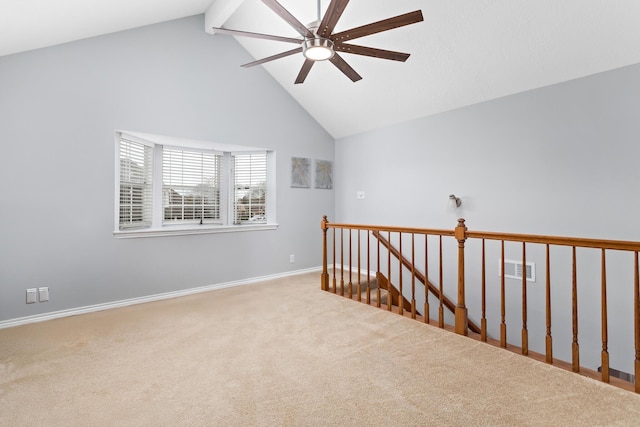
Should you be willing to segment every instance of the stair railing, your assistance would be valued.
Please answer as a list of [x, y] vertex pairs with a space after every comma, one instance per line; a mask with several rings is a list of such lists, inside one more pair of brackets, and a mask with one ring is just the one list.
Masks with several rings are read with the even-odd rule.
[[[345, 268], [349, 268], [348, 294], [352, 298], [352, 280], [353, 266], [351, 262], [352, 243], [351, 238], [352, 231], [357, 231], [357, 292], [360, 292], [362, 270], [360, 233], [366, 230], [366, 267], [367, 303], [370, 303], [371, 257], [369, 234], [376, 233], [391, 242], [391, 233], [397, 233], [399, 242], [398, 256], [399, 266], [396, 272], [399, 294], [403, 295], [403, 269], [411, 271], [411, 297], [412, 317], [416, 317], [415, 285], [416, 269], [414, 240], [416, 235], [424, 235], [425, 302], [424, 321], [429, 322], [429, 285], [428, 237], [436, 236], [439, 241], [438, 296], [441, 314], [444, 306], [443, 275], [443, 250], [442, 239], [453, 237], [457, 243], [457, 299], [454, 310], [454, 329], [457, 334], [468, 335], [469, 328], [468, 311], [466, 304], [465, 247], [470, 240], [479, 243], [481, 250], [480, 258], [481, 270], [479, 279], [474, 277], [472, 282], [479, 287], [481, 320], [479, 340], [488, 341], [487, 302], [495, 300], [500, 304], [499, 340], [495, 340], [497, 345], [504, 348], [515, 346], [507, 341], [507, 305], [505, 275], [505, 241], [520, 246], [521, 265], [521, 337], [519, 350], [524, 355], [540, 358], [548, 363], [564, 367], [564, 362], [554, 358], [553, 349], [551, 302], [552, 298], [551, 256], [553, 247], [568, 247], [571, 252], [571, 357], [570, 370], [589, 375], [594, 371], [581, 368], [580, 363], [578, 296], [578, 248], [595, 250], [599, 253], [600, 263], [599, 291], [600, 295], [601, 353], [601, 380], [640, 392], [640, 281], [639, 262], [640, 242], [473, 231], [468, 230], [463, 219], [459, 219], [454, 230], [393, 227], [330, 223], [325, 215], [321, 223], [323, 234], [323, 262], [321, 278], [321, 289], [345, 295]], [[607, 298], [607, 255], [611, 250], [631, 253], [633, 257], [631, 295], [627, 296], [633, 305], [633, 339], [635, 351], [633, 355], [634, 385], [630, 388], [611, 376], [609, 349], [609, 318]], [[541, 245], [545, 252], [544, 260], [545, 280], [545, 319], [544, 356], [529, 350], [527, 278], [527, 250], [534, 245]], [[486, 242], [498, 242], [500, 254], [499, 259], [501, 272], [498, 295], [490, 295], [491, 299], [487, 299]], [[333, 228], [333, 277], [329, 277], [328, 252], [328, 232]], [[408, 266], [402, 249], [403, 234], [411, 235], [411, 262]], [[344, 265], [344, 231], [349, 232], [349, 266]], [[392, 249], [390, 244], [387, 248], [387, 276], [391, 282], [392, 273], [391, 260]], [[380, 239], [378, 239], [375, 266], [378, 273], [381, 265], [380, 250]], [[336, 262], [336, 243], [340, 241], [340, 264]], [[402, 303], [397, 311], [403, 315]], [[443, 317], [440, 313], [439, 323], [441, 327]], [[338, 270], [340, 274], [339, 289], [337, 275]], [[388, 297], [389, 310], [392, 303]]]
[[[353, 298], [352, 289], [356, 288], [356, 297], [360, 302], [360, 291], [365, 284], [366, 302], [371, 304], [371, 288], [372, 278], [384, 277], [391, 287], [390, 292], [397, 291], [400, 295], [404, 295], [405, 281], [403, 270], [407, 268], [411, 275], [411, 289], [410, 312], [412, 318], [423, 318], [424, 322], [429, 322], [429, 290], [439, 301], [439, 326], [444, 328], [444, 308], [456, 310], [454, 304], [444, 295], [443, 286], [442, 259], [439, 260], [439, 289], [432, 284], [425, 287], [426, 296], [425, 298], [423, 316], [418, 315], [416, 304], [416, 281], [424, 283], [424, 275], [417, 269], [415, 259], [409, 263], [402, 254], [403, 235], [412, 235], [411, 253], [415, 257], [414, 235], [424, 235], [426, 240], [428, 236], [434, 236], [440, 239], [440, 257], [442, 253], [442, 237], [454, 237], [454, 232], [450, 230], [426, 229], [395, 227], [385, 227], [349, 224], [330, 224], [325, 215], [321, 224], [323, 232], [323, 270], [321, 276], [321, 289]], [[332, 232], [332, 277], [329, 274], [328, 238], [329, 228]], [[391, 233], [398, 233], [400, 249], [397, 249], [390, 244]], [[392, 256], [400, 260], [398, 268], [392, 271]], [[362, 248], [361, 231], [366, 232], [366, 249]], [[386, 249], [386, 271], [380, 271], [385, 261], [384, 253], [381, 255], [381, 249]], [[370, 236], [376, 236], [376, 246], [372, 252]], [[353, 250], [357, 253], [357, 265], [351, 264]], [[392, 311], [392, 298], [387, 298], [387, 310]], [[400, 314], [404, 314], [405, 304], [399, 304], [397, 309]], [[352, 236], [356, 232], [357, 242], [353, 249]], [[397, 274], [397, 284], [392, 283], [393, 272]], [[380, 288], [378, 288], [376, 301], [380, 305]], [[354, 270], [356, 274], [357, 283], [352, 283]], [[366, 251], [366, 265], [361, 261]], [[348, 264], [344, 264], [346, 252], [348, 256]], [[363, 284], [361, 279], [363, 275], [367, 277]], [[381, 232], [385, 232], [388, 238], [382, 237]], [[345, 239], [345, 230], [349, 235]]]

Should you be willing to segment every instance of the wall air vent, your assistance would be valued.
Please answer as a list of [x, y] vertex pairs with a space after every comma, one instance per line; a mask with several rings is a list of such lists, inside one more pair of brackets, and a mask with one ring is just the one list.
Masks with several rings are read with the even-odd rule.
[[[505, 259], [504, 261], [505, 277], [508, 278], [517, 279], [521, 280], [523, 276], [523, 266], [521, 261], [509, 260]], [[526, 275], [526, 280], [531, 282], [535, 282], [535, 263], [531, 262], [527, 262], [524, 270]], [[502, 277], [502, 269], [501, 271], [502, 263], [500, 259], [498, 261], [498, 275]]]
[[[611, 368], [609, 370], [609, 374], [611, 377], [615, 377], [623, 380], [628, 382], [635, 383], [635, 375]], [[601, 374], [602, 370], [602, 366], [601, 366], [597, 369]]]

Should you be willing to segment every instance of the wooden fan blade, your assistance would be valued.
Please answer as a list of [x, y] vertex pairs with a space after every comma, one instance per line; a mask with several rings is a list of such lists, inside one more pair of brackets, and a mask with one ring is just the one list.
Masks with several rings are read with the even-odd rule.
[[274, 55], [258, 60], [248, 63], [241, 65], [241, 66], [246, 68], [258, 65], [274, 60], [289, 56], [298, 53], [302, 53], [302, 47], [300, 47], [295, 49]]
[[342, 57], [335, 53], [333, 57], [330, 60], [335, 66], [354, 82], [363, 79]]
[[304, 82], [311, 69], [315, 62], [316, 61], [306, 59], [295, 81], [295, 84], [300, 84]]
[[281, 5], [275, 0], [263, 0], [261, 1], [271, 9], [283, 19], [298, 32], [301, 36], [308, 38], [313, 38], [314, 34], [304, 25], [299, 21], [292, 15]]
[[334, 49], [339, 52], [355, 54], [390, 60], [405, 62], [411, 54], [385, 50], [356, 45], [341, 43], [334, 45]]
[[290, 43], [301, 44], [303, 40], [299, 39], [278, 36], [251, 32], [236, 30], [227, 29], [223, 28], [212, 27], [214, 33], [229, 35], [248, 37], [254, 38], [263, 39], [286, 42]]
[[321, 22], [317, 31], [318, 35], [325, 38], [329, 37], [333, 31], [344, 10], [349, 2], [349, 0], [333, 0], [329, 5]]
[[379, 21], [373, 23], [334, 34], [330, 37], [335, 43], [339, 42], [348, 41], [365, 36], [420, 22], [424, 20], [421, 9], [416, 11]]

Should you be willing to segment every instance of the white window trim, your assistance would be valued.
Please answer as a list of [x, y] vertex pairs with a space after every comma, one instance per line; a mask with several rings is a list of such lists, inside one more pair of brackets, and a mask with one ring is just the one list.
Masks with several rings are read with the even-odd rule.
[[235, 225], [180, 225], [165, 226], [159, 229], [148, 228], [144, 229], [126, 230], [119, 230], [112, 232], [116, 238], [132, 238], [155, 237], [182, 235], [207, 234], [253, 231], [270, 230], [276, 230], [279, 224], [273, 223], [266, 224], [246, 225], [245, 224]]
[[234, 208], [230, 202], [229, 185], [231, 178], [227, 162], [223, 162], [221, 185], [221, 199], [228, 200], [227, 209], [221, 209], [221, 218], [224, 224], [184, 224], [162, 225], [162, 175], [154, 170], [153, 195], [153, 210], [151, 227], [138, 229], [120, 229], [119, 218], [119, 202], [120, 192], [119, 185], [114, 185], [114, 229], [113, 234], [115, 238], [140, 238], [185, 235], [210, 234], [255, 231], [275, 230], [279, 227], [276, 218], [276, 160], [274, 151], [255, 147], [234, 146], [205, 141], [192, 141], [185, 139], [171, 138], [171, 143], [161, 143], [165, 137], [121, 130], [115, 130], [115, 176], [118, 183], [120, 174], [120, 140], [123, 133], [129, 139], [154, 147], [153, 169], [162, 166], [162, 146], [200, 151], [204, 150], [222, 152], [226, 158], [235, 153], [244, 154], [254, 153], [259, 151], [267, 153], [267, 180], [269, 188], [266, 199], [267, 207], [267, 223], [261, 224], [227, 224], [232, 215], [229, 210]]

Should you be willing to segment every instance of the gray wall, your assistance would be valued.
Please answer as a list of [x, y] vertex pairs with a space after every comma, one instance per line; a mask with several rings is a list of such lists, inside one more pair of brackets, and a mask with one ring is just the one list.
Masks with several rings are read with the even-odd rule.
[[[321, 265], [319, 222], [322, 214], [333, 215], [334, 191], [290, 189], [290, 156], [333, 160], [334, 141], [261, 67], [245, 70], [238, 65], [252, 60], [232, 37], [206, 35], [202, 15], [165, 23], [0, 58], [0, 130], [2, 150], [0, 213], [0, 321], [20, 317], [315, 267]], [[277, 208], [278, 230], [251, 232], [117, 240], [112, 235], [114, 220], [114, 131], [118, 129], [270, 148], [277, 152]], [[50, 302], [25, 305], [25, 288], [50, 286]], [[297, 256], [295, 264], [289, 264], [289, 253]]]
[[[336, 222], [384, 224], [453, 229], [458, 217], [465, 217], [470, 230], [479, 230], [632, 240], [640, 241], [640, 201], [635, 190], [640, 180], [640, 119], [640, 64], [572, 81], [483, 103], [336, 141]], [[631, 256], [612, 254], [609, 269], [610, 327], [613, 367], [631, 372], [633, 353]], [[593, 367], [599, 366], [599, 259], [597, 254], [579, 260], [579, 299], [581, 303], [580, 341], [583, 345], [582, 362]], [[571, 258], [568, 252], [557, 251], [553, 294], [556, 353], [566, 359], [570, 353], [570, 269], [560, 264]], [[544, 251], [530, 248], [529, 258], [537, 263], [538, 281], [528, 287], [530, 300], [529, 325], [535, 350], [544, 352]], [[508, 282], [510, 341], [520, 342], [520, 283]], [[478, 279], [467, 286], [471, 317], [479, 320]], [[498, 281], [497, 268], [498, 250], [494, 248], [488, 258], [488, 275], [494, 289]], [[455, 256], [446, 268], [451, 286], [446, 292], [455, 297]], [[461, 208], [450, 207], [448, 197], [452, 192], [463, 199]], [[478, 274], [477, 251], [475, 261], [467, 257], [468, 274]], [[508, 248], [508, 258], [521, 259], [520, 247]], [[494, 313], [491, 320], [492, 336], [497, 336], [499, 319]], [[356, 191], [365, 191], [365, 199], [356, 200]], [[500, 311], [494, 298], [492, 309]]]

